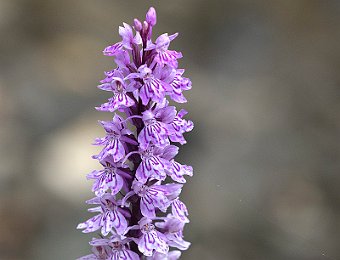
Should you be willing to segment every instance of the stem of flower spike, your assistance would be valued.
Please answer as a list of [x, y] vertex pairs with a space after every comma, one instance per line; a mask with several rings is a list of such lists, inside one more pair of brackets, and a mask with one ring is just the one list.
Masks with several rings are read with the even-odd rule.
[[[132, 196], [134, 197], [130, 198], [131, 204], [131, 226], [136, 225], [138, 225], [139, 220], [143, 217], [142, 216], [140, 209], [140, 199], [136, 196]], [[131, 115], [138, 117], [138, 116], [142, 117], [141, 113], [142, 107], [141, 101], [139, 98], [137, 104], [137, 111], [133, 114]], [[143, 254], [139, 251], [138, 246], [136, 243], [131, 243], [130, 248], [132, 251], [136, 252], [139, 256], [143, 256]], [[141, 123], [143, 124], [135, 124], [136, 128], [136, 132], [137, 136], [143, 128], [145, 124]], [[140, 163], [141, 160], [138, 160], [138, 162], [134, 162], [133, 177], [135, 178], [137, 168]], [[130, 230], [128, 234], [132, 236], [130, 237], [138, 237], [138, 232], [141, 232], [137, 230]], [[130, 155], [135, 152], [138, 153], [137, 149], [136, 151], [132, 151]], [[130, 190], [132, 190], [132, 187], [130, 187]], [[133, 113], [132, 111], [130, 112]]]

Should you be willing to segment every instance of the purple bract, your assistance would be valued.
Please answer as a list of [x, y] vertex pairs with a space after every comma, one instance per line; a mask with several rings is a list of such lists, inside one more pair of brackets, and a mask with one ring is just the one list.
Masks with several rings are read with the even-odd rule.
[[182, 53], [169, 49], [170, 43], [177, 37], [178, 33], [170, 35], [164, 33], [152, 41], [152, 30], [156, 23], [156, 11], [152, 6], [147, 13], [144, 23], [135, 18], [133, 27], [125, 23], [119, 27], [119, 34], [123, 40], [107, 47], [103, 50], [104, 55], [113, 57], [118, 67], [105, 73], [105, 78], [100, 81], [99, 89], [113, 93], [107, 102], [97, 107], [96, 110], [114, 113], [111, 121], [99, 121], [106, 134], [103, 138], [96, 138], [94, 144], [102, 148], [99, 154], [92, 156], [102, 165], [101, 169], [92, 171], [86, 177], [94, 181], [92, 187], [95, 197], [86, 202], [94, 205], [89, 211], [97, 214], [77, 226], [85, 233], [98, 232], [100, 237], [91, 240], [92, 253], [82, 257], [78, 260], [94, 259], [105, 260], [131, 259], [162, 260], [175, 260], [180, 258], [182, 250], [187, 250], [191, 244], [183, 239], [183, 231], [185, 224], [189, 222], [187, 206], [178, 198], [186, 181], [185, 176], [193, 176], [193, 167], [178, 163], [175, 159], [179, 149], [174, 143], [186, 144], [183, 134], [193, 129], [193, 122], [183, 118], [187, 113], [184, 109], [177, 111], [176, 106], [170, 106], [168, 99], [181, 103], [187, 102], [182, 92], [191, 89], [191, 81], [183, 76], [185, 70], [178, 68], [178, 59], [182, 58]]

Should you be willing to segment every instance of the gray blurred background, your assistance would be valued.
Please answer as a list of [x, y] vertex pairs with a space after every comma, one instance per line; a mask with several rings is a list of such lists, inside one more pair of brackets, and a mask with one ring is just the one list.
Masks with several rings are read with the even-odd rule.
[[188, 142], [181, 150], [179, 162], [194, 165], [195, 173], [185, 186], [182, 197], [190, 211], [191, 223], [186, 227], [185, 238], [193, 243], [190, 249], [184, 253], [182, 259], [270, 260], [340, 260], [340, 185], [340, 148], [339, 144], [340, 116], [340, 0], [280, 0], [276, 1], [228, 0], [117, 1], [111, 0], [0, 0], [0, 260], [63, 260], [74, 259], [89, 252], [88, 240], [92, 237], [75, 230], [77, 223], [91, 217], [83, 200], [91, 198], [90, 188], [91, 182], [86, 181], [85, 174], [99, 166], [89, 157], [99, 151], [90, 145], [94, 138], [104, 135], [96, 120], [109, 118], [107, 114], [94, 111], [93, 107], [105, 101], [109, 95], [95, 88], [105, 71], [114, 67], [112, 58], [101, 56], [104, 47], [119, 40], [118, 27], [123, 21], [130, 23], [134, 17], [143, 18], [149, 6], [154, 5], [159, 13], [156, 34], [181, 32], [171, 47], [184, 53], [181, 63], [193, 83], [193, 90], [185, 94], [189, 102], [183, 105], [196, 126], [193, 132], [186, 135]]

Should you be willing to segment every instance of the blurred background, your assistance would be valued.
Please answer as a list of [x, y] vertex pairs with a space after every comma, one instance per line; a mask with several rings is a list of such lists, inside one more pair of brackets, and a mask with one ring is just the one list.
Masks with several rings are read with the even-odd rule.
[[180, 36], [172, 43], [172, 48], [183, 52], [182, 66], [193, 83], [193, 89], [185, 94], [189, 102], [183, 105], [189, 112], [189, 116], [195, 123], [194, 131], [186, 135], [189, 144], [182, 147], [178, 161], [194, 166], [195, 173], [185, 186], [182, 198], [189, 208], [191, 220], [185, 231], [185, 238], [193, 243], [189, 251], [183, 253], [182, 259], [271, 260], [340, 260], [340, 174], [340, 87], [340, 0], [256, 0], [179, 0], [167, 1], [61, 0], [57, 1], [35, 0], [0, 0], [0, 223], [0, 260], [55, 260], [72, 259], [89, 253], [88, 241], [92, 238], [75, 229], [77, 224], [91, 216], [84, 201], [90, 198], [91, 182], [86, 181], [85, 174], [99, 166], [89, 157], [99, 151], [90, 144], [96, 136], [102, 136], [103, 132], [96, 122], [100, 119], [107, 119], [109, 115], [95, 111], [93, 107], [105, 101], [109, 96], [95, 87], [105, 71], [114, 67], [112, 59], [102, 55], [102, 48], [118, 41], [118, 26], [125, 22], [131, 23], [134, 17], [143, 18], [149, 6], [154, 5], [158, 12], [158, 24], [155, 34], [180, 32]]

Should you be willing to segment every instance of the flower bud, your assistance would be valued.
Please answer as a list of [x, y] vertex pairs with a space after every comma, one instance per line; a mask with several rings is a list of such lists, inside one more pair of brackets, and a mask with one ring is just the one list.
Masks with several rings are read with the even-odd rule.
[[151, 6], [146, 15], [146, 20], [147, 22], [150, 26], [154, 26], [156, 23], [156, 12], [154, 8], [152, 7]]
[[135, 18], [134, 20], [134, 24], [135, 30], [140, 32], [142, 29], [142, 24], [139, 20]]
[[145, 20], [143, 23], [143, 32], [147, 32], [149, 26], [147, 22]]

